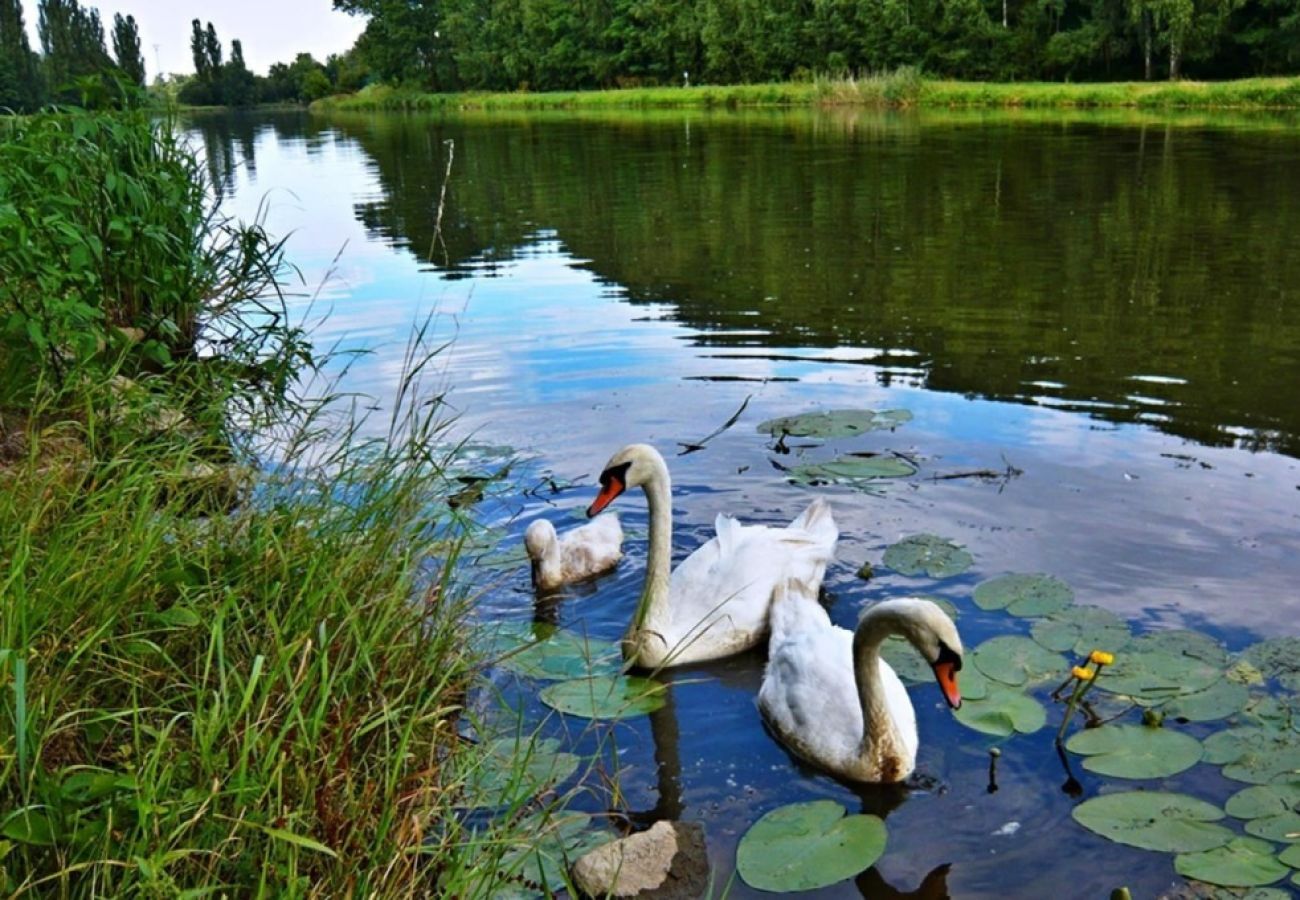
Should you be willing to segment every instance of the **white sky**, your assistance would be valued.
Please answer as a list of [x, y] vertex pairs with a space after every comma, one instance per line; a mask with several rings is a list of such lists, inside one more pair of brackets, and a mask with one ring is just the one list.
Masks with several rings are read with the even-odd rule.
[[[188, 74], [194, 72], [190, 47], [191, 19], [200, 18], [205, 25], [211, 20], [223, 45], [223, 58], [228, 60], [230, 40], [240, 39], [248, 68], [263, 76], [273, 62], [291, 62], [298, 52], [309, 52], [322, 63], [328, 54], [347, 50], [364, 28], [365, 18], [334, 11], [331, 0], [152, 0], [81, 0], [83, 6], [98, 8], [104, 25], [107, 50], [112, 53], [111, 27], [114, 14], [133, 15], [139, 28], [148, 81], [152, 81], [159, 66], [167, 73]], [[39, 51], [37, 0], [22, 0], [26, 23], [31, 34], [32, 48]]]

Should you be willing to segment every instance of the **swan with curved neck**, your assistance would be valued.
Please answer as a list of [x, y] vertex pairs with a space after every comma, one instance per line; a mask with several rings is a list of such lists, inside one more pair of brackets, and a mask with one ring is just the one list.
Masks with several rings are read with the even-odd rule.
[[881, 643], [892, 634], [904, 636], [930, 665], [949, 707], [956, 709], [962, 704], [956, 676], [963, 662], [960, 637], [951, 619], [934, 602], [914, 597], [881, 602], [866, 610], [854, 632], [832, 624], [827, 613], [802, 584], [794, 583], [780, 587], [772, 609], [772, 634], [767, 665], [758, 698], [760, 709], [774, 733], [794, 754], [846, 780], [858, 782], [898, 782], [913, 773], [919, 741], [913, 705], [901, 680], [880, 654]]
[[717, 534], [680, 563], [676, 570], [671, 569], [672, 541], [671, 478], [662, 456], [650, 445], [632, 444], [618, 451], [606, 465], [600, 477], [601, 491], [587, 513], [594, 516], [630, 487], [641, 487], [647, 499], [650, 522], [646, 580], [633, 619], [623, 641], [623, 658], [641, 667], [656, 668], [724, 657], [757, 645], [767, 635], [769, 610], [775, 587], [791, 575], [818, 589], [839, 534], [828, 503], [819, 497], [787, 527], [745, 526], [729, 516], [719, 515], [715, 522]]

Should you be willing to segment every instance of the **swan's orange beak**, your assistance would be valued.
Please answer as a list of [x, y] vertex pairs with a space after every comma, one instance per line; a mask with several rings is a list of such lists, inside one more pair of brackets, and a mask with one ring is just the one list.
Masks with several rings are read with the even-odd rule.
[[936, 679], [950, 708], [955, 709], [960, 708], [962, 701], [957, 681], [956, 669], [953, 662], [945, 660], [934, 664], [933, 669]]
[[625, 490], [626, 486], [623, 479], [617, 475], [607, 473], [601, 478], [602, 488], [597, 497], [588, 508], [587, 517], [594, 517], [602, 511]]

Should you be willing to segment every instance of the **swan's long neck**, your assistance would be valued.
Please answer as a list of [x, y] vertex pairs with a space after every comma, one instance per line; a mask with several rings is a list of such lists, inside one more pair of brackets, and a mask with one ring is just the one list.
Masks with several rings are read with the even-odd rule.
[[874, 615], [869, 612], [860, 623], [854, 635], [853, 650], [855, 679], [862, 711], [863, 733], [860, 748], [862, 766], [871, 773], [872, 780], [894, 781], [911, 769], [911, 753], [889, 706], [881, 675], [880, 646], [887, 637], [899, 630], [892, 616]]
[[671, 619], [669, 603], [672, 537], [671, 482], [666, 465], [658, 459], [654, 475], [642, 485], [647, 498], [649, 517], [649, 542], [646, 580], [627, 637], [628, 642], [638, 650], [637, 656], [643, 665], [654, 665], [662, 661], [656, 653], [648, 653], [653, 645], [666, 649], [666, 632]]

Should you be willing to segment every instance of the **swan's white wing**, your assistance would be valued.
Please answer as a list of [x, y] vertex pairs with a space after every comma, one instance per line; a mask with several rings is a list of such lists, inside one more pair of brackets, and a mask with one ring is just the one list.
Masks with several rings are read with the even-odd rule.
[[586, 578], [604, 571], [614, 566], [622, 556], [623, 531], [617, 516], [610, 512], [597, 517], [590, 522], [570, 530], [560, 540], [564, 582], [568, 583]]
[[769, 659], [759, 694], [759, 706], [772, 728], [796, 754], [806, 759], [835, 767], [857, 755], [862, 736], [861, 709], [853, 676], [851, 632], [831, 625], [828, 620], [826, 626], [800, 630], [781, 638], [774, 639], [769, 650]]

